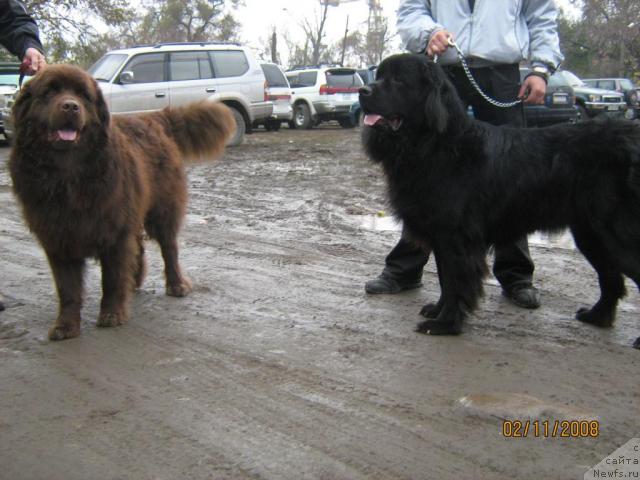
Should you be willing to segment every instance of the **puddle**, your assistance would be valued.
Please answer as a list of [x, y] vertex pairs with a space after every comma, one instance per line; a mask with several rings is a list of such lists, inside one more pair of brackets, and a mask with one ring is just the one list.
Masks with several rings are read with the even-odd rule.
[[398, 221], [392, 216], [380, 216], [375, 214], [373, 215], [353, 215], [354, 219], [359, 223], [361, 228], [374, 231], [396, 231], [400, 232], [402, 229], [402, 223]]
[[[557, 248], [571, 250], [575, 249], [574, 241], [569, 231], [564, 231], [555, 233], [537, 232], [529, 235], [529, 244], [532, 245]], [[370, 215], [353, 215], [352, 217], [357, 224], [362, 228], [374, 231], [396, 231], [400, 232], [402, 229], [402, 224], [393, 217], [388, 215], [380, 216], [375, 213]]]

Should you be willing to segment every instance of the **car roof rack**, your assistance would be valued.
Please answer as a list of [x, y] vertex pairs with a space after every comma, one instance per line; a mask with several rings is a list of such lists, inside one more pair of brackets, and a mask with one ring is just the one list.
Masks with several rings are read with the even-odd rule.
[[164, 42], [145, 44], [133, 45], [135, 46], [127, 48], [160, 48], [166, 46], [198, 46], [215, 45], [219, 45], [242, 46], [238, 43], [232, 42], [221, 42], [205, 41], [200, 42]]
[[318, 65], [311, 65], [295, 66], [289, 69], [288, 70], [288, 71], [292, 71], [310, 69], [332, 68], [352, 68], [350, 67], [343, 67], [342, 65], [338, 64], [322, 64]]

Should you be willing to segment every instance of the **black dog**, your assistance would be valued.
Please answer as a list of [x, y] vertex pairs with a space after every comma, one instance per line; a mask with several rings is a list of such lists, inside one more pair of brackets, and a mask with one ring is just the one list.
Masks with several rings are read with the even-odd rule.
[[[381, 163], [388, 178], [390, 201], [397, 215], [415, 240], [431, 247], [436, 260], [442, 295], [437, 303], [426, 305], [420, 313], [429, 319], [419, 324], [418, 332], [435, 335], [460, 333], [464, 317], [475, 308], [482, 293], [482, 280], [487, 270], [485, 257], [490, 246], [505, 244], [524, 234], [538, 230], [553, 231], [569, 227], [577, 246], [598, 273], [602, 296], [591, 309], [580, 309], [576, 315], [579, 320], [603, 327], [611, 326], [615, 318], [617, 302], [625, 293], [623, 274], [640, 283], [640, 126], [624, 121], [597, 121], [539, 129], [495, 127], [468, 117], [453, 87], [440, 67], [423, 56], [404, 54], [390, 57], [380, 64], [375, 84], [360, 90], [360, 102], [366, 115], [363, 139], [366, 151], [372, 161]], [[633, 347], [640, 348], [640, 337]]]

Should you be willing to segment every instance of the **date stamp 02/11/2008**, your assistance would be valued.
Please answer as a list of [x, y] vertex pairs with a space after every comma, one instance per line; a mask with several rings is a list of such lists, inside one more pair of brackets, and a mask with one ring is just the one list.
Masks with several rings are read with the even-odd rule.
[[502, 436], [509, 438], [525, 438], [529, 437], [538, 438], [597, 438], [600, 433], [600, 424], [598, 420], [503, 420], [501, 431]]

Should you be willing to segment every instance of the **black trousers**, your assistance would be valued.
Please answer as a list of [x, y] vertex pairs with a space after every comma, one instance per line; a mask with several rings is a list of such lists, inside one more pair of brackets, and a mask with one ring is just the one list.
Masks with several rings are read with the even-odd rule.
[[[509, 108], [495, 107], [482, 98], [470, 83], [461, 67], [444, 67], [465, 105], [472, 107], [476, 119], [495, 125], [524, 126], [525, 122], [522, 104]], [[521, 284], [531, 284], [534, 267], [529, 251], [527, 237], [523, 236], [512, 244], [496, 245], [493, 272], [496, 278], [505, 289]], [[386, 257], [383, 273], [406, 282], [418, 281], [421, 277], [423, 269], [428, 260], [430, 252], [412, 244], [403, 228], [401, 239]], [[514, 64], [471, 69], [473, 77], [484, 92], [496, 100], [507, 102], [514, 100], [517, 96], [520, 86], [519, 66]]]

